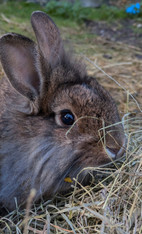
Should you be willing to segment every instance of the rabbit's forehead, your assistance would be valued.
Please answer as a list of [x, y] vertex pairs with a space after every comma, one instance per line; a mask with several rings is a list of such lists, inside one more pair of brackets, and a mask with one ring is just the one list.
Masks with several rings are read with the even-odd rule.
[[57, 93], [53, 103], [52, 104], [52, 110], [53, 108], [55, 112], [57, 112], [63, 109], [71, 109], [73, 110], [77, 108], [78, 109], [83, 109], [84, 107], [84, 111], [91, 108], [91, 110], [95, 109], [99, 106], [101, 105], [102, 107], [102, 101], [100, 97], [97, 93], [96, 91], [95, 91], [86, 84], [82, 83], [84, 84], [78, 85], [74, 85], [70, 87], [65, 87], [64, 89], [58, 90], [58, 93]]

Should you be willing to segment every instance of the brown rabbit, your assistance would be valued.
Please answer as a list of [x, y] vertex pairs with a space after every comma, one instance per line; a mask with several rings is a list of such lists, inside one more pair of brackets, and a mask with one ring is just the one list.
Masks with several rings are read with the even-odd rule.
[[[6, 34], [0, 38], [0, 59], [7, 78], [3, 78], [0, 83], [0, 203], [5, 207], [11, 210], [15, 208], [15, 197], [19, 204], [24, 204], [32, 188], [36, 188], [36, 194], [35, 201], [44, 195], [48, 198], [52, 197], [56, 192], [67, 191], [72, 185], [63, 180], [67, 177], [74, 178], [84, 168], [90, 166], [92, 167], [99, 166], [119, 157], [123, 154], [123, 148], [125, 141], [124, 133], [119, 116], [115, 103], [110, 94], [93, 78], [88, 76], [84, 68], [71, 59], [64, 50], [62, 42], [58, 28], [47, 14], [37, 11], [32, 14], [31, 21], [37, 40], [37, 46], [33, 41], [26, 37], [13, 33]], [[84, 172], [79, 176], [79, 181], [89, 183], [89, 176]], [[100, 129], [105, 126], [104, 130]]]

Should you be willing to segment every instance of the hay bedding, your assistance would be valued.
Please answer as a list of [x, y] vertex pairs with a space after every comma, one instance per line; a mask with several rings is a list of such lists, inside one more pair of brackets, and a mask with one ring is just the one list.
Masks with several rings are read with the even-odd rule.
[[[128, 141], [126, 152], [123, 158], [119, 161], [115, 163], [109, 168], [94, 168], [98, 173], [98, 177], [94, 179], [94, 183], [90, 186], [78, 188], [74, 185], [74, 192], [65, 196], [57, 195], [53, 201], [43, 201], [39, 204], [35, 204], [31, 210], [32, 195], [34, 197], [34, 191], [32, 191], [27, 206], [27, 210], [22, 211], [18, 209], [0, 218], [0, 233], [34, 233], [38, 234], [51, 233], [114, 233], [118, 234], [122, 233], [142, 233], [142, 112], [142, 61], [140, 57], [136, 57], [135, 54], [141, 55], [141, 49], [130, 45], [110, 42], [97, 36], [92, 43], [85, 47], [84, 51], [94, 48], [95, 52], [89, 56], [83, 56], [86, 62], [90, 75], [95, 75], [98, 79], [111, 93], [114, 97], [119, 107]], [[0, 68], [0, 77], [3, 73]]]

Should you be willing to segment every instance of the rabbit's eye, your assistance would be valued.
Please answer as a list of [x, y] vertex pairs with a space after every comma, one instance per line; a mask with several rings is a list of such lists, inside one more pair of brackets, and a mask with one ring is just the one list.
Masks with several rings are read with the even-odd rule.
[[67, 110], [62, 110], [61, 113], [61, 120], [64, 125], [72, 125], [73, 124], [75, 120], [74, 116], [71, 111]]

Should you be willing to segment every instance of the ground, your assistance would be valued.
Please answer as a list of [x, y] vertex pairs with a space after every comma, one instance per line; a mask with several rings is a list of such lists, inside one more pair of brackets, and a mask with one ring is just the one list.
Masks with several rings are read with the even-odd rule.
[[[116, 42], [120, 42], [125, 44], [134, 45], [134, 46], [142, 48], [142, 23], [134, 19], [122, 19], [124, 20], [119, 20], [115, 22], [108, 23], [104, 22], [98, 22], [86, 20], [85, 22], [87, 27], [89, 27], [92, 34], [95, 34], [102, 37], [103, 38], [109, 40], [107, 41]], [[142, 57], [138, 57], [141, 59], [142, 59]]]
[[[137, 105], [133, 103], [127, 106], [128, 102], [127, 98], [129, 98], [129, 91], [139, 103], [142, 109], [142, 39], [142, 24], [137, 21], [138, 20], [130, 19], [128, 20], [120, 20], [112, 23], [89, 21], [85, 21], [86, 27], [94, 36], [90, 41], [87, 46], [92, 52], [89, 57], [92, 61], [96, 60], [100, 67], [109, 75], [113, 77], [115, 81], [119, 82], [120, 86], [116, 84], [109, 79], [101, 72], [97, 70], [96, 76], [105, 87], [109, 89], [109, 90], [115, 98], [120, 108], [123, 113], [127, 111], [137, 109]], [[129, 102], [133, 101], [131, 96], [130, 96]], [[94, 70], [93, 65], [92, 68]]]

